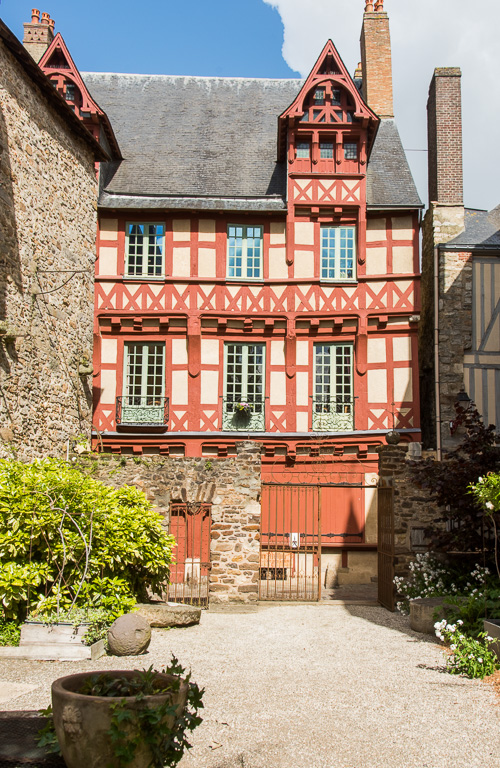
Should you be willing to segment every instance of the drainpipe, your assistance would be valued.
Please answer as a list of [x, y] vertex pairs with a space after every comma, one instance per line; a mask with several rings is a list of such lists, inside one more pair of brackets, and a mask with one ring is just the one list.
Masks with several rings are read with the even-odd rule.
[[442, 456], [441, 419], [440, 388], [439, 355], [439, 260], [439, 249], [436, 245], [434, 248], [434, 360], [435, 382], [435, 411], [436, 433], [436, 438], [437, 460], [441, 462]]

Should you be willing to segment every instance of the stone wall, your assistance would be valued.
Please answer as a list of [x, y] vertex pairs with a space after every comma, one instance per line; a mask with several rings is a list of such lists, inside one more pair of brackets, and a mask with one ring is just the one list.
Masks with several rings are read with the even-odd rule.
[[404, 445], [379, 447], [379, 485], [393, 488], [394, 528], [394, 541], [395, 551], [394, 564], [395, 576], [409, 576], [409, 563], [414, 560], [417, 553], [426, 551], [426, 545], [422, 538], [423, 529], [434, 523], [439, 514], [438, 509], [429, 499], [428, 493], [414, 484], [408, 459], [408, 446]]
[[259, 581], [260, 537], [261, 449], [260, 444], [242, 441], [237, 443], [237, 456], [228, 458], [192, 458], [155, 456], [138, 458], [100, 454], [95, 456], [74, 458], [86, 470], [91, 469], [94, 477], [114, 487], [134, 485], [142, 489], [168, 522], [170, 502], [199, 502], [211, 503], [212, 526], [211, 539], [210, 602], [252, 602], [258, 599]]
[[23, 459], [64, 454], [70, 435], [89, 435], [92, 403], [92, 379], [88, 363], [91, 359], [93, 314], [93, 267], [95, 256], [97, 183], [91, 147], [73, 133], [66, 121], [50, 105], [20, 63], [0, 41], [0, 392], [0, 455], [10, 454], [13, 447]]

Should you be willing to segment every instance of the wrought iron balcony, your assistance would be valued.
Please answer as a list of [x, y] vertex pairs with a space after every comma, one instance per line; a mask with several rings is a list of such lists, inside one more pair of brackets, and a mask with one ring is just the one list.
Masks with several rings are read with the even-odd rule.
[[116, 402], [116, 425], [139, 426], [158, 426], [168, 424], [169, 412], [169, 398], [165, 397], [145, 396], [138, 396], [131, 395], [117, 397]]
[[248, 432], [265, 431], [265, 397], [248, 399], [239, 401], [234, 398], [222, 398], [222, 407], [223, 411], [222, 420], [222, 429], [226, 431], [243, 431]]
[[320, 395], [312, 398], [312, 430], [319, 432], [337, 432], [352, 431], [354, 428], [354, 399], [341, 396]]

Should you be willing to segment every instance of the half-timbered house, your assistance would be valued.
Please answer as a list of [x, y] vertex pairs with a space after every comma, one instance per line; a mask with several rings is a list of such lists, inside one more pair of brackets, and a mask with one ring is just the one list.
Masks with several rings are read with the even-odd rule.
[[[104, 451], [137, 456], [152, 454], [177, 458], [180, 475], [184, 462], [199, 457], [207, 464], [236, 455], [239, 443], [250, 440], [261, 445], [260, 563], [247, 591], [264, 597], [318, 597], [320, 583], [368, 583], [377, 573], [376, 494], [378, 447], [393, 428], [405, 442], [420, 441], [417, 346], [419, 299], [419, 219], [421, 206], [394, 121], [388, 19], [380, 0], [366, 3], [361, 42], [361, 64], [352, 78], [332, 41], [327, 42], [306, 81], [86, 73], [79, 76], [57, 37], [42, 58], [43, 69], [77, 87], [81, 117], [92, 114], [111, 145], [115, 134], [124, 160], [101, 165], [95, 299], [95, 444]], [[219, 523], [216, 546], [221, 548], [227, 526]]]

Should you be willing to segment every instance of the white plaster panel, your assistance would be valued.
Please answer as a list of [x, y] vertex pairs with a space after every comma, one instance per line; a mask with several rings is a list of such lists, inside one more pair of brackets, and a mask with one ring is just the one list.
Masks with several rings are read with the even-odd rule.
[[270, 244], [273, 245], [281, 244], [285, 244], [286, 237], [286, 233], [285, 222], [270, 222]]
[[178, 219], [173, 221], [172, 226], [173, 240], [190, 240], [190, 219]]
[[411, 342], [411, 338], [407, 336], [400, 337], [393, 337], [393, 360], [398, 362], [401, 361], [410, 361], [412, 358]]
[[101, 239], [108, 240], [116, 240], [118, 236], [118, 218], [101, 218], [99, 223], [100, 235]]
[[387, 371], [384, 369], [377, 369], [367, 371], [367, 376], [368, 402], [376, 402], [387, 403], [388, 398], [387, 395]]
[[286, 262], [286, 248], [273, 248], [269, 250], [269, 279], [286, 279], [288, 276], [288, 266]]
[[285, 344], [283, 340], [271, 340], [271, 349], [270, 364], [273, 366], [285, 366]]
[[314, 222], [295, 222], [294, 226], [295, 238], [295, 245], [314, 245], [314, 229], [315, 225]]
[[404, 402], [411, 401], [413, 397], [412, 376], [412, 368], [394, 368], [394, 402]]
[[280, 372], [272, 371], [270, 374], [270, 406], [281, 405], [286, 405], [286, 376], [285, 372]]
[[387, 358], [386, 349], [386, 342], [385, 338], [376, 338], [368, 337], [367, 342], [367, 361], [369, 364], [374, 363], [381, 363], [386, 362]]
[[105, 404], [110, 403], [115, 403], [117, 394], [116, 383], [116, 370], [101, 370], [101, 393], [100, 402]]
[[178, 247], [172, 249], [172, 275], [178, 277], [189, 277], [191, 272], [191, 268], [190, 247]]
[[413, 273], [413, 246], [395, 246], [393, 249], [393, 273], [398, 274]]
[[199, 222], [199, 239], [205, 241], [215, 241], [216, 237], [215, 226], [215, 220], [207, 219], [201, 219]]
[[386, 218], [379, 218], [377, 219], [371, 219], [367, 220], [367, 224], [366, 239], [367, 242], [378, 242], [387, 240], [386, 223]]
[[219, 377], [219, 371], [213, 371], [201, 370], [201, 402], [204, 404], [213, 404], [218, 403]]
[[308, 392], [309, 376], [308, 372], [296, 372], [296, 402], [297, 406], [307, 406], [309, 402]]
[[188, 360], [187, 339], [183, 338], [179, 339], [174, 338], [172, 341], [172, 365], [188, 365]]
[[201, 339], [201, 361], [202, 365], [218, 365], [219, 363], [220, 344], [218, 339]]
[[385, 247], [366, 248], [366, 275], [379, 275], [387, 273], [387, 248]]
[[296, 251], [294, 261], [294, 278], [303, 278], [310, 279], [314, 278], [314, 255], [312, 252], [302, 251]]
[[201, 277], [216, 278], [216, 253], [215, 249], [199, 248], [198, 255], [198, 275]]
[[108, 364], [117, 364], [117, 339], [111, 339], [101, 338], [101, 362]]
[[171, 393], [172, 401], [171, 403], [173, 407], [181, 405], [186, 405], [188, 402], [188, 374], [187, 370], [172, 370], [172, 386]]
[[413, 240], [413, 224], [411, 216], [405, 216], [403, 217], [392, 217], [392, 236], [393, 240]]
[[307, 366], [309, 365], [309, 342], [307, 341], [297, 340], [296, 345], [296, 365]]
[[117, 265], [118, 249], [115, 247], [99, 247], [99, 275], [117, 275]]
[[297, 432], [304, 432], [302, 433], [308, 432], [308, 412], [296, 412], [296, 426]]

